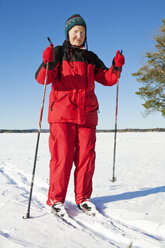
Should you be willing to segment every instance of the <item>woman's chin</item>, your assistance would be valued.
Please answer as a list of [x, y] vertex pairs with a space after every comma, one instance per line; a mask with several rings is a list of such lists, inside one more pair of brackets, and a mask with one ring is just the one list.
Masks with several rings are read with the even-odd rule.
[[79, 42], [75, 42], [74, 45], [75, 46], [77, 46], [78, 47], [82, 45], [83, 44]]

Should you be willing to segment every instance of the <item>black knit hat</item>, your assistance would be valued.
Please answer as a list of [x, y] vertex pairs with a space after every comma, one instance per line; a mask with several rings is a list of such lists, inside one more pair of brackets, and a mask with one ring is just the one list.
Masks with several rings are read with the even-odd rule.
[[67, 20], [65, 24], [65, 36], [67, 40], [68, 36], [68, 32], [73, 26], [80, 25], [85, 27], [86, 30], [86, 27], [87, 29], [86, 24], [83, 18], [78, 14], [75, 14], [73, 15], [69, 18]]

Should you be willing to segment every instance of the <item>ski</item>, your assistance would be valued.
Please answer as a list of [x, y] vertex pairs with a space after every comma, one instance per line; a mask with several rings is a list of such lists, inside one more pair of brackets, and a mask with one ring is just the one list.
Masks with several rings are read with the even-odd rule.
[[72, 218], [68, 217], [61, 217], [57, 215], [53, 214], [57, 219], [57, 220], [62, 222], [72, 227], [72, 228], [77, 229], [77, 226], [76, 225], [71, 222], [73, 222]]
[[105, 238], [111, 244], [115, 243], [116, 245], [120, 245], [123, 247], [127, 248], [131, 248], [133, 243], [130, 237], [126, 237], [124, 232], [116, 228], [112, 221], [110, 221], [103, 215], [97, 210], [95, 210], [95, 215], [88, 215], [90, 214], [80, 209], [77, 210], [77, 215], [71, 218], [76, 222], [87, 232], [88, 232], [92, 233], [98, 237]]
[[51, 212], [57, 219], [57, 220], [61, 221], [66, 224], [73, 227], [73, 228], [77, 228], [75, 223], [72, 223], [75, 221], [73, 219], [69, 217], [68, 213], [66, 211], [60, 214], [57, 212], [55, 212], [52, 208]]
[[51, 206], [51, 213], [56, 217], [58, 221], [61, 221], [66, 224], [74, 228], [75, 229], [79, 228], [79, 225], [77, 225], [76, 221], [73, 220], [68, 214], [65, 208], [62, 207], [61, 209], [56, 208], [52, 208]]
[[[127, 245], [127, 247], [125, 248], [132, 248], [133, 242], [133, 241], [130, 237], [128, 238], [129, 237], [124, 237], [125, 233], [121, 233], [119, 236], [119, 239], [121, 236], [122, 241], [124, 241]], [[113, 225], [113, 227], [115, 227], [115, 223], [114, 225], [113, 221], [109, 221], [109, 219], [102, 214], [102, 213], [97, 210], [97, 217], [101, 219], [103, 219], [101, 220], [108, 224]]]
[[[97, 238], [106, 240], [109, 244], [114, 245], [115, 243], [116, 247], [128, 248], [132, 248], [132, 241], [130, 237], [126, 237], [126, 232], [124, 232], [120, 229], [116, 227], [115, 223], [110, 219], [106, 217], [101, 213], [97, 210], [95, 211], [95, 215], [90, 215], [76, 207], [76, 209], [74, 206], [74, 210], [73, 210], [73, 206], [71, 206], [72, 210], [70, 213], [69, 208], [68, 206], [68, 210], [64, 216], [60, 216], [58, 215], [54, 212], [49, 212], [49, 214], [53, 215], [57, 221], [64, 224], [65, 225], [74, 229], [77, 229], [91, 235], [91, 234], [97, 237]], [[48, 213], [48, 210], [43, 212]], [[74, 216], [71, 212], [74, 211]]]

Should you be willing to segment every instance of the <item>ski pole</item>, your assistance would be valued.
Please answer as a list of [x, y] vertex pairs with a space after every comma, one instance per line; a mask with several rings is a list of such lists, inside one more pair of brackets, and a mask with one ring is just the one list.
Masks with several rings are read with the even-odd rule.
[[[116, 144], [117, 128], [117, 123], [118, 107], [118, 102], [119, 86], [119, 77], [117, 80], [116, 96], [116, 105], [115, 120], [115, 127], [114, 142], [114, 149], [113, 160], [113, 164], [112, 179], [111, 177], [110, 181], [115, 182], [117, 180], [115, 176], [115, 169], [116, 153]], [[120, 54], [122, 54], [123, 51], [121, 50]]]
[[[46, 72], [45, 77], [44, 86], [42, 102], [40, 115], [39, 124], [37, 139], [36, 147], [35, 152], [34, 162], [33, 167], [31, 183], [29, 199], [27, 212], [25, 217], [24, 215], [23, 217], [25, 219], [29, 219], [30, 217], [30, 210], [32, 195], [33, 190], [34, 180], [36, 165], [38, 151], [40, 136], [41, 126], [43, 111], [45, 98], [46, 88], [47, 81], [48, 75], [49, 62], [47, 62], [46, 68]], [[49, 36], [47, 39], [48, 39], [51, 44], [51, 42]]]

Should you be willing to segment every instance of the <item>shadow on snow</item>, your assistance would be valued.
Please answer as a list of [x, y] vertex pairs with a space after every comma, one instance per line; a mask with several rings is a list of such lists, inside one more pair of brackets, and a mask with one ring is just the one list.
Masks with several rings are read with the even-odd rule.
[[165, 186], [161, 186], [159, 187], [151, 188], [147, 188], [139, 190], [140, 191], [126, 192], [121, 194], [113, 195], [109, 195], [100, 197], [96, 197], [91, 200], [97, 205], [100, 205], [111, 202], [126, 200], [135, 199], [133, 198], [143, 197], [154, 194], [165, 192]]

